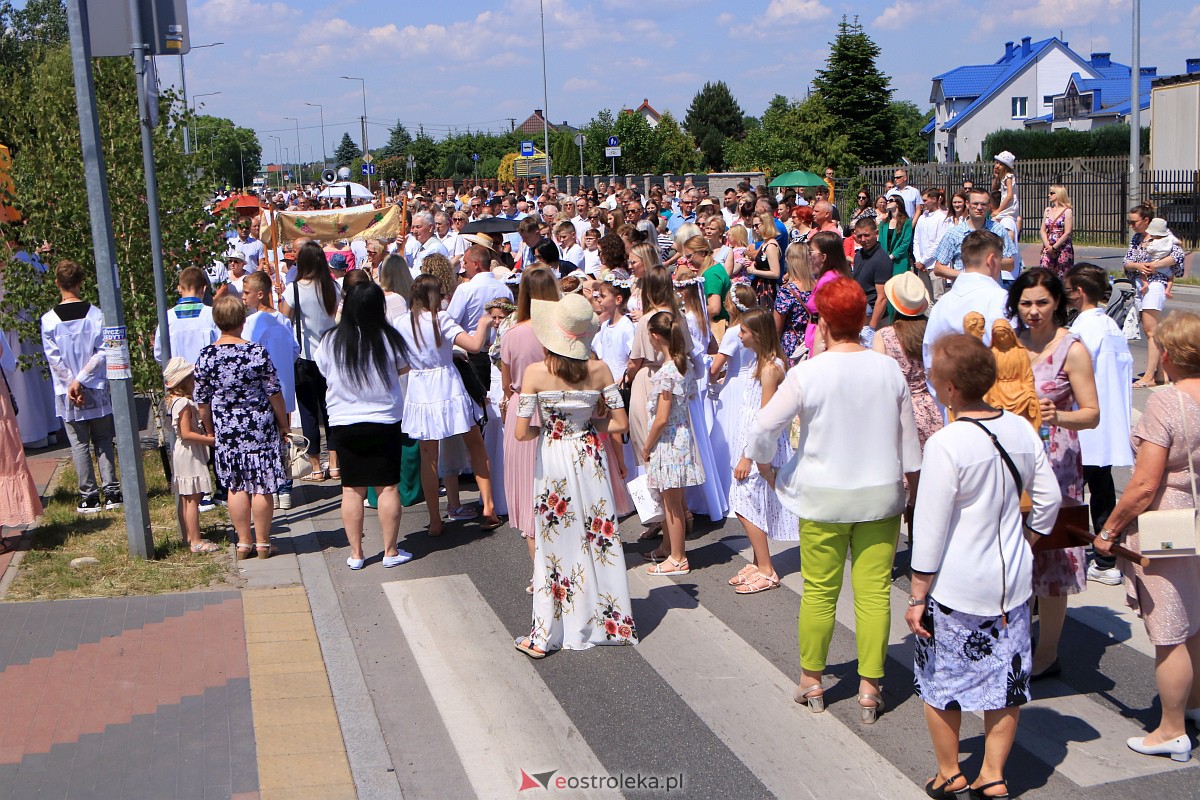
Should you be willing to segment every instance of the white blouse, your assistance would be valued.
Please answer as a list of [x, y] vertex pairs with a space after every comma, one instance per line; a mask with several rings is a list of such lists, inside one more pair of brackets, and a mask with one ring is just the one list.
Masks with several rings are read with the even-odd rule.
[[1091, 356], [1096, 382], [1100, 411], [1100, 422], [1096, 428], [1078, 432], [1084, 465], [1092, 466], [1132, 466], [1134, 461], [1130, 438], [1132, 401], [1133, 361], [1126, 338], [1118, 325], [1098, 307], [1079, 313], [1069, 330], [1078, 336]]
[[823, 522], [848, 523], [879, 520], [900, 514], [904, 505], [903, 473], [920, 470], [921, 454], [910, 394], [897, 362], [882, 353], [865, 350], [856, 352], [827, 352], [793, 367], [771, 400], [759, 411], [749, 433], [744, 454], [757, 463], [770, 463], [776, 452], [779, 434], [798, 414], [801, 422], [800, 440], [794, 457], [779, 470], [775, 487], [783, 505], [803, 519]]

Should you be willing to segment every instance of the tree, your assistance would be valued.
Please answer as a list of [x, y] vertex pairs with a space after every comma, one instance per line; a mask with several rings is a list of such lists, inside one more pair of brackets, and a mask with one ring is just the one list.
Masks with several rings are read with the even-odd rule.
[[840, 174], [846, 174], [859, 167], [860, 161], [851, 150], [851, 143], [848, 136], [835, 130], [835, 123], [821, 96], [815, 94], [805, 101], [790, 101], [781, 95], [775, 96], [762, 116], [760, 126], [748, 132], [742, 141], [729, 141], [725, 154], [733, 169], [748, 171], [764, 171], [771, 175], [778, 175], [788, 171], [802, 169], [822, 174], [824, 167], [831, 166]]
[[928, 158], [928, 142], [921, 134], [921, 130], [933, 115], [932, 109], [924, 113], [911, 101], [893, 101], [889, 109], [892, 119], [893, 130], [891, 138], [897, 149], [894, 158], [905, 157], [915, 162], [923, 162]]
[[443, 165], [442, 149], [421, 127], [409, 148], [409, 154], [415, 158], [414, 180], [417, 184], [421, 184], [428, 178], [433, 176]]
[[193, 118], [189, 124], [199, 143], [197, 155], [198, 166], [211, 176], [214, 185], [240, 187], [250, 183], [261, 167], [261, 147], [256, 134], [253, 130], [236, 126], [230, 119], [202, 115]]
[[622, 155], [617, 160], [618, 171], [627, 174], [645, 174], [655, 170], [656, 159], [654, 133], [645, 117], [632, 111], [622, 111], [616, 118], [613, 128], [613, 134], [619, 138]]
[[610, 109], [601, 110], [583, 129], [586, 139], [584, 150], [585, 158], [585, 170], [590, 174], [608, 174], [610, 170], [610, 163], [604, 154], [607, 140], [614, 133], [615, 119]]
[[715, 83], [707, 82], [695, 96], [685, 115], [684, 124], [687, 131], [700, 145], [705, 166], [714, 171], [722, 170], [725, 166], [722, 152], [724, 140], [729, 138], [740, 139], [745, 133], [745, 122], [743, 113], [728, 87], [722, 80]]
[[403, 124], [397, 119], [396, 126], [390, 129], [388, 142], [382, 147], [375, 150], [375, 157], [380, 158], [389, 158], [406, 155], [409, 146], [413, 139]]
[[890, 109], [892, 90], [889, 77], [875, 66], [881, 50], [866, 33], [856, 17], [851, 21], [843, 16], [826, 62], [826, 68], [818, 71], [813, 84], [831, 114], [836, 132], [848, 136], [854, 153], [865, 162], [879, 164], [894, 163], [900, 149], [892, 136], [893, 118]]
[[502, 158], [497, 169], [496, 176], [499, 181], [504, 184], [511, 184], [515, 183], [514, 163], [519, 154], [516, 153], [507, 153]]
[[348, 133], [344, 133], [342, 138], [335, 151], [335, 162], [340, 167], [349, 167], [354, 161], [362, 156], [362, 151], [358, 146], [350, 137]]
[[691, 172], [697, 168], [700, 158], [696, 143], [692, 136], [682, 130], [670, 111], [664, 111], [657, 125], [653, 130], [652, 141], [655, 158], [653, 171], [657, 173], [668, 173], [677, 174]]

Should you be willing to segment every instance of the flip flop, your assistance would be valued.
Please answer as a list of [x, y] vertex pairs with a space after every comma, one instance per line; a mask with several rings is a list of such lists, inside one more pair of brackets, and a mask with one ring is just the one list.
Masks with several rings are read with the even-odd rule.
[[484, 518], [480, 525], [480, 529], [484, 531], [490, 531], [495, 530], [504, 525], [504, 520], [497, 515], [491, 519]]
[[531, 637], [519, 637], [514, 640], [514, 647], [532, 659], [540, 659], [544, 658], [549, 654], [545, 651], [535, 649], [532, 645]]
[[190, 545], [190, 552], [194, 554], [203, 554], [220, 552], [224, 549], [219, 545], [213, 542], [206, 542], [208, 541]]
[[314, 471], [300, 479], [303, 482], [307, 482], [320, 483], [326, 481], [326, 476], [324, 471]]

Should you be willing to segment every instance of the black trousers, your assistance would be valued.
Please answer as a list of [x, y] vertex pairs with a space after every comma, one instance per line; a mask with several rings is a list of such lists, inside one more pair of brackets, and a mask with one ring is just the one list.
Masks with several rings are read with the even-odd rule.
[[[1090, 496], [1090, 509], [1094, 533], [1099, 534], [1116, 504], [1117, 499], [1110, 466], [1092, 466], [1084, 465], [1083, 472]], [[1093, 557], [1098, 569], [1109, 569], [1115, 566], [1115, 557], [1102, 555], [1093, 551]]]

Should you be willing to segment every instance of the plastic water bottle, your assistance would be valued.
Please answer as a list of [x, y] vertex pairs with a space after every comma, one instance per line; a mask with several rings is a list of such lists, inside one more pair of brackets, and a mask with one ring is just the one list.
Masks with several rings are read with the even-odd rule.
[[1042, 442], [1044, 448], [1048, 455], [1050, 449], [1050, 426], [1044, 423], [1039, 428], [1039, 436]]

